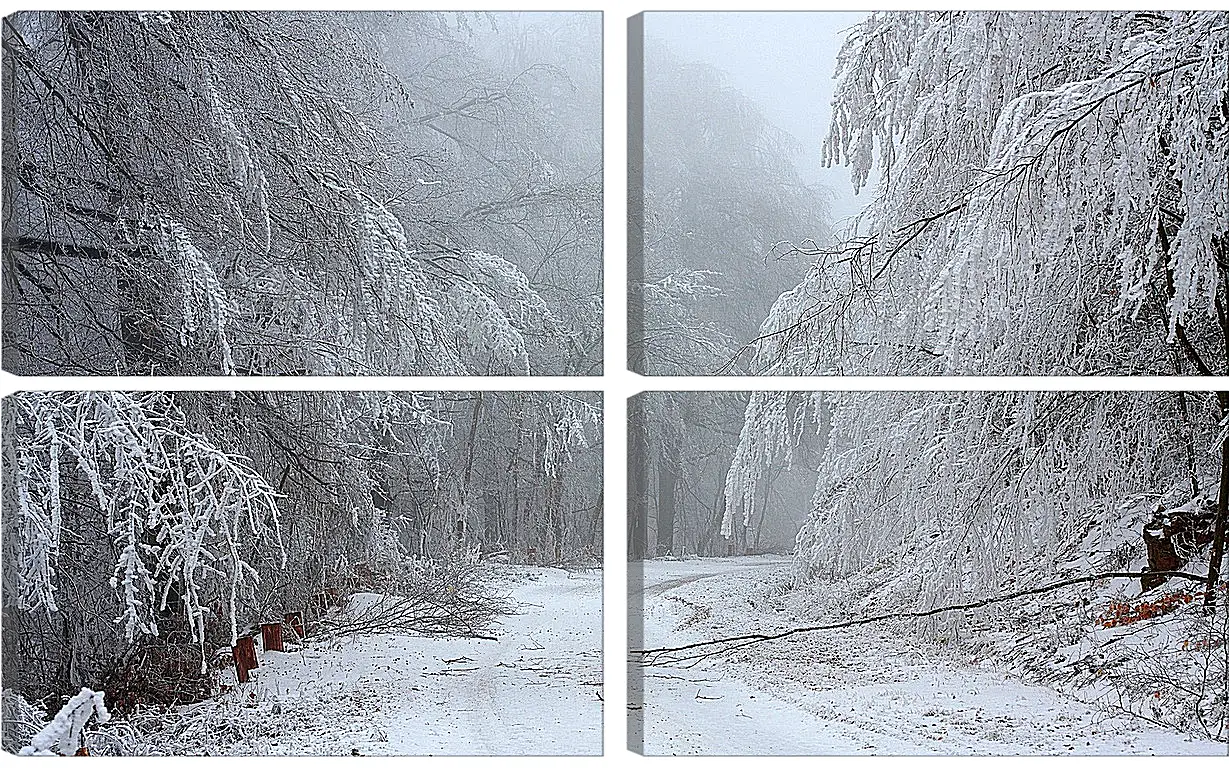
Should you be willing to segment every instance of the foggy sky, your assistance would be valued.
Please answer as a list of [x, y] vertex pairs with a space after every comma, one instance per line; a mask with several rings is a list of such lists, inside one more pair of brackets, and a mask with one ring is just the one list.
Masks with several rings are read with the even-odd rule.
[[[869, 202], [870, 186], [855, 197], [847, 167], [822, 168], [821, 147], [830, 120], [836, 56], [843, 39], [843, 32], [869, 14], [860, 12], [650, 12], [645, 14], [645, 34], [661, 40], [681, 57], [703, 62], [724, 72], [730, 84], [758, 103], [767, 121], [792, 135], [803, 149], [794, 159], [804, 182], [822, 184], [832, 192], [831, 212], [833, 224], [858, 212]], [[645, 72], [646, 81], [653, 75]]]

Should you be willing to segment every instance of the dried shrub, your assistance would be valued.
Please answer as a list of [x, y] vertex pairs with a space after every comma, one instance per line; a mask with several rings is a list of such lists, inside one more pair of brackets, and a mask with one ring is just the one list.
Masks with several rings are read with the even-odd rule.
[[[1100, 627], [1109, 628], [1129, 625], [1171, 613], [1180, 607], [1203, 599], [1207, 594], [1206, 590], [1191, 591], [1180, 589], [1153, 600], [1140, 602], [1135, 604], [1125, 600], [1112, 600], [1106, 610], [1097, 618], [1096, 622]], [[1223, 583], [1220, 587], [1221, 592], [1226, 591]]]
[[462, 552], [440, 559], [411, 558], [389, 579], [384, 593], [357, 593], [350, 596], [343, 609], [321, 619], [323, 632], [331, 635], [393, 633], [490, 638], [484, 632], [497, 617], [511, 613], [512, 608], [507, 598], [491, 593], [487, 588], [488, 566], [481, 562], [476, 553]]
[[203, 663], [201, 646], [194, 643], [168, 643], [153, 641], [141, 644], [115, 663], [103, 677], [102, 687], [107, 693], [108, 704], [116, 713], [129, 713], [142, 706], [168, 707], [203, 700], [211, 695], [212, 684]]

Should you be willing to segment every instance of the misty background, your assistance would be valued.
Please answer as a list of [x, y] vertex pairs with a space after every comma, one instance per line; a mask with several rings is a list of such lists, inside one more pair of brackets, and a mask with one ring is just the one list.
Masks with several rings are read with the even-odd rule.
[[710, 375], [750, 373], [745, 359], [776, 299], [802, 282], [816, 248], [857, 215], [869, 199], [869, 190], [856, 196], [847, 168], [823, 168], [821, 150], [830, 119], [835, 62], [846, 31], [864, 16], [860, 13], [658, 13], [644, 15], [643, 99], [644, 103], [644, 231], [642, 280], [632, 285], [634, 307], [642, 311], [643, 323], [629, 323], [630, 365], [645, 375]]
[[827, 203], [834, 224], [857, 214], [866, 205], [868, 192], [855, 195], [848, 170], [842, 167], [823, 168], [819, 151], [830, 122], [836, 58], [848, 30], [870, 14], [863, 12], [651, 12], [645, 14], [645, 36], [658, 39], [681, 57], [706, 64], [721, 71], [731, 86], [747, 94], [761, 109], [766, 119], [796, 139], [799, 151], [793, 159], [805, 183], [822, 185], [831, 195]]
[[[808, 517], [817, 478], [816, 467], [828, 440], [827, 413], [820, 406], [810, 427], [797, 433], [792, 462], [776, 462], [759, 477], [747, 517], [735, 510], [728, 529], [722, 530], [727, 513], [727, 484], [744, 426], [744, 416], [752, 393], [735, 391], [646, 392], [630, 400], [628, 421], [629, 483], [628, 556], [633, 561], [657, 557], [716, 557], [767, 553], [792, 554], [799, 529]], [[800, 392], [786, 408], [798, 407], [807, 397]]]

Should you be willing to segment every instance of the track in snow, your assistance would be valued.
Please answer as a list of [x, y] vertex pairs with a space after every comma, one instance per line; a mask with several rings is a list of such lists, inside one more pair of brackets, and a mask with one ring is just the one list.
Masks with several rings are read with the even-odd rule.
[[309, 642], [302, 651], [263, 654], [253, 683], [235, 691], [251, 701], [228, 701], [225, 705], [261, 707], [285, 717], [285, 711], [299, 712], [307, 701], [311, 711], [293, 728], [269, 737], [231, 744], [228, 753], [404, 755], [493, 755], [600, 754], [602, 749], [601, 572], [572, 573], [550, 568], [522, 568], [530, 577], [508, 588], [521, 613], [504, 618], [495, 631], [499, 641], [424, 638], [401, 635], [354, 636], [319, 644]]
[[[994, 671], [935, 656], [886, 631], [866, 628], [797, 636], [786, 641], [761, 644], [726, 657], [706, 659], [690, 668], [652, 667], [643, 669], [643, 709], [632, 706], [632, 749], [651, 754], [1225, 754], [1225, 744], [1195, 740], [1126, 715], [1111, 715], [1046, 687], [1027, 684]], [[650, 561], [643, 563], [643, 586], [645, 647], [660, 647], [783, 625], [747, 602], [752, 587], [783, 575], [790, 561], [777, 557], [747, 557], [676, 561]], [[638, 743], [637, 717], [643, 728], [643, 743]]]

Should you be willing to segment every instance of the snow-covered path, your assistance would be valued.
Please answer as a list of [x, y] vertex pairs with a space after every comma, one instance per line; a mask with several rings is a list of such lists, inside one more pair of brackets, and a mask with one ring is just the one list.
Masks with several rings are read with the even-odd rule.
[[601, 572], [569, 573], [558, 569], [532, 568], [527, 578], [504, 588], [519, 605], [520, 614], [505, 617], [495, 632], [499, 641], [424, 638], [399, 635], [355, 636], [318, 644], [309, 642], [303, 651], [263, 654], [253, 683], [241, 689], [253, 706], [268, 710], [281, 722], [289, 715], [300, 721], [261, 741], [235, 745], [230, 751], [290, 754], [397, 755], [600, 754], [602, 742], [601, 659]]
[[[1225, 754], [1225, 744], [1191, 739], [1125, 715], [1115, 716], [1041, 686], [1029, 685], [999, 673], [934, 655], [882, 630], [863, 629], [805, 635], [747, 648], [725, 658], [704, 660], [690, 668], [652, 667], [644, 669], [644, 753], [660, 754]], [[779, 556], [644, 562], [645, 646], [658, 647], [781, 626], [763, 612], [764, 583], [781, 582], [789, 561]]]

